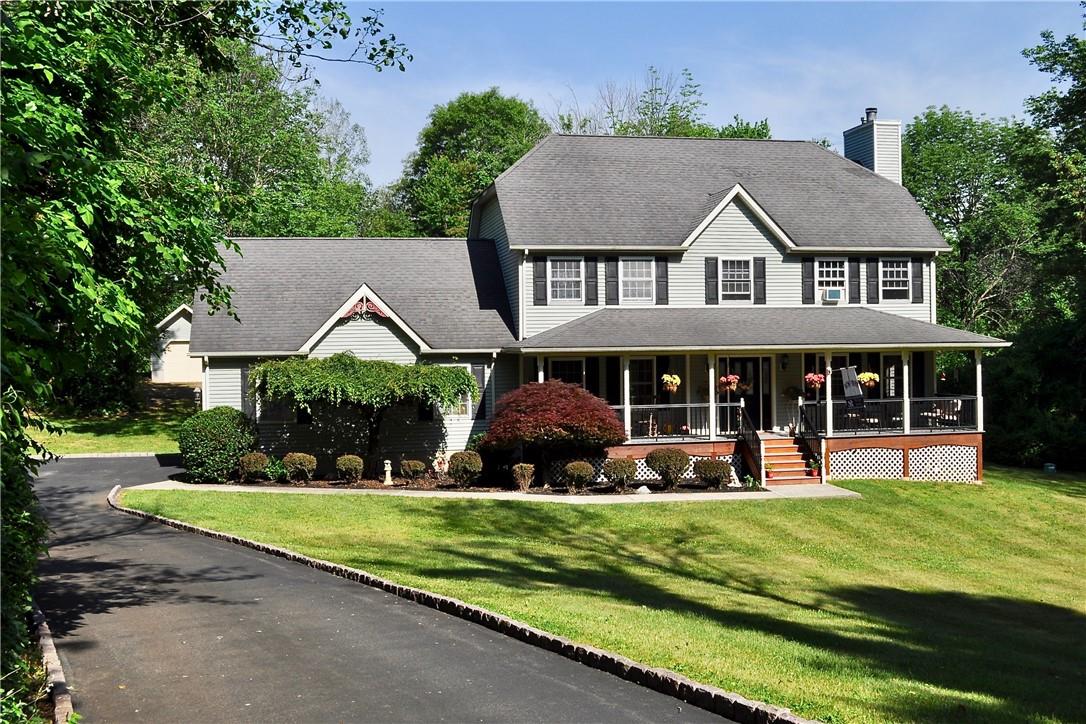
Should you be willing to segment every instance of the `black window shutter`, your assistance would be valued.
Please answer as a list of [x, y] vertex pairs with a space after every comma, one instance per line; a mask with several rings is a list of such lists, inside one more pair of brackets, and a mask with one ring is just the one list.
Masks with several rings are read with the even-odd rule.
[[912, 265], [912, 303], [924, 303], [924, 260], [920, 257], [913, 257], [911, 261]]
[[814, 271], [815, 261], [813, 257], [803, 257], [801, 262], [802, 266], [802, 304], [815, 304], [815, 276]]
[[585, 257], [585, 306], [594, 306], [598, 305], [598, 288], [597, 265], [597, 257]]
[[868, 257], [866, 261], [867, 273], [867, 304], [875, 304], [879, 303], [880, 290], [879, 265], [878, 258], [874, 257]]
[[664, 256], [655, 257], [655, 266], [656, 300], [656, 305], [667, 305], [669, 301], [668, 298], [668, 258]]
[[753, 260], [753, 303], [762, 305], [766, 304], [766, 257], [755, 257]]
[[606, 386], [606, 399], [611, 404], [621, 404], [622, 400], [621, 395], [621, 384], [622, 374], [620, 366], [620, 358], [616, 356], [607, 356], [605, 360]]
[[600, 372], [599, 357], [590, 356], [585, 358], [585, 370], [586, 390], [599, 397], [601, 393], [600, 382]]
[[719, 304], [720, 299], [719, 286], [718, 261], [716, 257], [705, 257], [705, 303], [709, 305], [714, 305]]
[[486, 374], [485, 376], [486, 365], [479, 363], [472, 363], [471, 370], [480, 391], [480, 396], [475, 411], [474, 419], [486, 419], [487, 415], [486, 411], [487, 405]]
[[547, 275], [547, 257], [544, 256], [540, 257], [534, 257], [533, 263], [534, 271], [533, 285], [534, 289], [534, 305], [539, 306], [544, 306], [548, 304]]
[[856, 257], [849, 257], [847, 262], [848, 268], [848, 295], [849, 293], [848, 303], [853, 304], [857, 304], [861, 303], [860, 279], [860, 258]]
[[605, 257], [605, 301], [607, 305], [615, 305], [619, 304], [619, 293], [618, 264], [619, 262], [617, 257]]

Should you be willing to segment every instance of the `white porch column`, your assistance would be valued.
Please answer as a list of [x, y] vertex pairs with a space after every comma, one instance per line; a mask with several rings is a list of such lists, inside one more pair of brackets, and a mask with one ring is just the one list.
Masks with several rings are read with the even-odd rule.
[[977, 432], [984, 432], [984, 412], [982, 390], [982, 349], [978, 348], [974, 350], [975, 364], [976, 390], [976, 410]]
[[825, 420], [826, 436], [829, 437], [833, 435], [832, 402], [832, 353], [825, 352], [825, 381], [824, 385], [825, 389], [826, 413]]
[[623, 376], [622, 387], [622, 392], [624, 419], [624, 425], [627, 438], [632, 437], [632, 412], [630, 406], [630, 357], [623, 354], [622, 359]]
[[910, 412], [910, 352], [902, 350], [901, 354], [902, 360], [902, 370], [903, 430], [904, 434], [910, 434], [911, 429]]
[[709, 440], [714, 442], [717, 438], [717, 409], [716, 386], [716, 374], [715, 365], [716, 357], [715, 353], [708, 354], [708, 380], [709, 388], [708, 393], [709, 409], [708, 413], [709, 435]]
[[541, 383], [545, 381], [544, 358], [543, 356], [536, 356], [537, 382]]

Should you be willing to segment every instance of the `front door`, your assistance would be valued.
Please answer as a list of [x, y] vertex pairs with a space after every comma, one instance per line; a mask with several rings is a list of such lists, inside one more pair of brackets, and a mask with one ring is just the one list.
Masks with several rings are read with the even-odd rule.
[[770, 391], [770, 357], [730, 357], [720, 359], [720, 369], [725, 370], [725, 374], [735, 374], [740, 378], [736, 392], [727, 392], [721, 396], [720, 402], [734, 402], [743, 401], [749, 416], [756, 429], [764, 429], [771, 425], [772, 416], [770, 406], [772, 401]]

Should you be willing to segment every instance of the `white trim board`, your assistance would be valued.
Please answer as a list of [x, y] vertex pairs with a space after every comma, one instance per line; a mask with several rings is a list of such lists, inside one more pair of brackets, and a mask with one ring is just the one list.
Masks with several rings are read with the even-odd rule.
[[167, 315], [159, 322], [155, 326], [156, 330], [160, 330], [167, 326], [182, 312], [187, 312], [191, 318], [192, 312], [191, 307], [187, 304], [183, 303], [177, 307]]

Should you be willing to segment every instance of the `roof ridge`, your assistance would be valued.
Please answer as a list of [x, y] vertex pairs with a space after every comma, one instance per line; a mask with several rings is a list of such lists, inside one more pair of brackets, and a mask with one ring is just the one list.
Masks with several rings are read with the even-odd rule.
[[810, 144], [822, 147], [816, 141], [800, 139], [782, 139], [770, 138], [766, 139], [744, 138], [727, 138], [692, 136], [640, 135], [600, 134], [586, 134], [554, 133], [549, 135], [566, 138], [591, 138], [624, 139], [665, 140], [710, 141], [760, 142]]
[[465, 237], [364, 237], [356, 236], [350, 237], [322, 236], [230, 236], [229, 239], [235, 241], [360, 241], [409, 241], [464, 242], [472, 240]]

